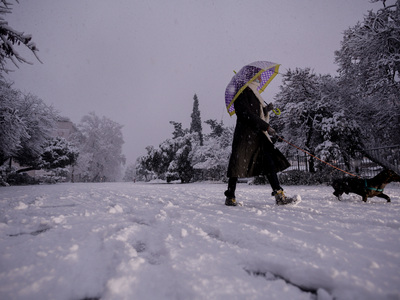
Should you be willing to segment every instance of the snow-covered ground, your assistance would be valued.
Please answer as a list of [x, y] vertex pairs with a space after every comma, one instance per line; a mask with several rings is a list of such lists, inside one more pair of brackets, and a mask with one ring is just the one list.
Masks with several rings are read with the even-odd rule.
[[0, 299], [244, 299], [400, 299], [400, 185], [391, 183], [384, 190], [392, 199], [392, 204], [374, 197], [364, 204], [357, 195], [345, 195], [342, 202], [335, 200], [330, 186], [299, 186], [285, 187], [288, 195], [300, 194], [302, 202], [296, 206], [275, 206], [267, 186], [238, 185], [237, 197], [245, 203], [243, 207], [225, 207], [223, 198], [224, 184], [160, 184], [126, 183], [67, 184], [0, 188]]

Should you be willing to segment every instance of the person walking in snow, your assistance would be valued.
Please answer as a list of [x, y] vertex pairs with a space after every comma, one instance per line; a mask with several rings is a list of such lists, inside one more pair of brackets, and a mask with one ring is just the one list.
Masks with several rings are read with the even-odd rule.
[[230, 206], [236, 206], [237, 204], [235, 195], [237, 179], [262, 175], [266, 176], [272, 188], [272, 194], [275, 198], [277, 205], [283, 205], [295, 202], [293, 198], [286, 197], [280, 184], [277, 173], [284, 170], [290, 166], [289, 162], [279, 150], [275, 148], [268, 135], [276, 135], [275, 130], [265, 121], [269, 111], [273, 109], [272, 104], [265, 106], [258, 89], [261, 79], [261, 74], [260, 77], [249, 83], [236, 99], [234, 104], [237, 120], [232, 143], [232, 151], [229, 162], [227, 174], [228, 178], [228, 188], [224, 193], [226, 197], [225, 205]]

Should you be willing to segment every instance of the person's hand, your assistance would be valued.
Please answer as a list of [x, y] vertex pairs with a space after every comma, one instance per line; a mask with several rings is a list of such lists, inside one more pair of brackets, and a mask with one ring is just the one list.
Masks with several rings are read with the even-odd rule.
[[271, 103], [270, 103], [264, 107], [263, 110], [264, 114], [266, 115], [268, 112], [273, 110], [274, 108], [273, 104]]
[[274, 136], [276, 135], [276, 132], [270, 125], [267, 131], [269, 135]]

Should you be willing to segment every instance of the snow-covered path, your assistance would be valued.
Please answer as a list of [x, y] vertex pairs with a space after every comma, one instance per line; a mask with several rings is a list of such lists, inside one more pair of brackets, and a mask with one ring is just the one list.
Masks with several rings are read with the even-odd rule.
[[224, 184], [163, 184], [105, 183], [101, 184], [65, 184], [0, 188], [0, 299], [225, 299], [400, 299], [400, 185], [391, 183], [384, 191], [393, 199], [389, 204], [377, 197], [364, 204], [357, 195], [345, 195], [342, 203], [336, 200], [329, 186], [301, 186], [285, 187], [288, 195], [300, 194], [303, 200], [298, 206], [275, 206], [268, 187], [239, 184], [237, 195], [244, 203], [244, 207], [226, 207], [223, 203]]

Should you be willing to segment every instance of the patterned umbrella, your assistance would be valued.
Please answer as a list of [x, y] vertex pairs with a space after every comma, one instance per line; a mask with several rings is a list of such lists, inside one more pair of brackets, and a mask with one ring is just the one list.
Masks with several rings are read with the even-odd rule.
[[272, 62], [264, 61], [257, 61], [243, 67], [240, 71], [235, 74], [228, 85], [225, 92], [225, 101], [228, 113], [232, 116], [235, 112], [234, 103], [237, 98], [241, 93], [248, 85], [251, 82], [257, 78], [261, 75], [261, 81], [258, 89], [261, 94], [267, 86], [278, 73], [279, 67], [280, 65]]

